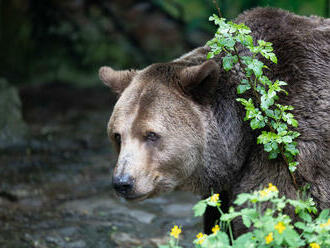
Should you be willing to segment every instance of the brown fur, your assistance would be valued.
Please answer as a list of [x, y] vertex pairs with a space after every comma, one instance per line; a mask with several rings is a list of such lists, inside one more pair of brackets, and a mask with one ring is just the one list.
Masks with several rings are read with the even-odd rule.
[[[201, 47], [169, 63], [154, 64], [141, 71], [125, 72], [123, 84], [118, 83], [122, 80], [122, 73], [107, 69], [101, 69], [101, 78], [107, 84], [112, 86], [121, 95], [115, 107], [109, 123], [109, 136], [116, 132], [122, 134], [122, 144], [116, 169], [131, 173], [135, 180], [135, 194], [143, 198], [153, 196], [163, 192], [181, 188], [206, 196], [213, 190], [222, 194], [229, 205], [237, 194], [255, 190], [271, 182], [279, 188], [280, 192], [293, 199], [297, 194], [282, 159], [269, 160], [261, 145], [256, 145], [256, 137], [259, 133], [250, 131], [249, 124], [243, 121], [244, 111], [236, 100], [236, 87], [242, 77], [238, 69], [227, 73], [221, 67], [221, 55], [212, 61], [206, 61], [207, 47]], [[299, 184], [310, 183], [310, 193], [321, 210], [330, 206], [330, 19], [301, 17], [282, 10], [267, 8], [258, 8], [241, 14], [236, 20], [237, 24], [243, 22], [251, 28], [254, 38], [272, 42], [279, 61], [277, 65], [265, 62], [272, 70], [266, 73], [273, 80], [279, 79], [288, 82], [286, 89], [290, 94], [281, 96], [281, 103], [294, 106], [294, 114], [299, 122], [298, 131], [302, 134], [297, 140], [300, 153], [297, 158], [300, 163], [296, 173]], [[156, 143], [149, 143], [143, 138], [148, 130], [157, 133], [161, 136]], [[238, 52], [243, 55], [248, 52], [241, 48]], [[236, 225], [236, 232], [240, 232], [241, 225]]]

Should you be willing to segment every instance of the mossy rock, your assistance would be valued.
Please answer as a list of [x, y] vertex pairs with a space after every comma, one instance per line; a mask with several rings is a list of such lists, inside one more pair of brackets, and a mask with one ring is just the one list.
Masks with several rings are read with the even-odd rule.
[[0, 149], [4, 149], [9, 147], [18, 145], [22, 144], [27, 133], [27, 126], [24, 121], [22, 117], [22, 106], [17, 89], [9, 85], [5, 79], [0, 78]]

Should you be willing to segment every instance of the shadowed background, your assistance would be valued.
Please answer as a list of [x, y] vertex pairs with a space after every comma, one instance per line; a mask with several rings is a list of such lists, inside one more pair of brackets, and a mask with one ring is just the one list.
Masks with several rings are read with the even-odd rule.
[[[208, 21], [208, 17], [216, 12], [213, 0], [155, 0], [151, 1], [135, 0], [0, 0], [0, 247], [65, 247], [72, 248], [95, 247], [151, 247], [163, 242], [167, 232], [173, 224], [182, 225], [186, 244], [201, 230], [200, 220], [192, 217], [191, 208], [198, 198], [186, 193], [180, 192], [138, 203], [128, 203], [116, 197], [111, 186], [111, 170], [116, 158], [106, 135], [105, 127], [116, 98], [98, 81], [97, 69], [103, 65], [109, 65], [116, 69], [142, 68], [151, 63], [171, 60], [194, 48], [202, 45], [213, 36], [215, 29]], [[330, 0], [220, 0], [219, 5], [223, 16], [230, 19], [234, 18], [243, 11], [258, 6], [271, 6], [283, 8], [302, 15], [316, 15], [329, 17]]]

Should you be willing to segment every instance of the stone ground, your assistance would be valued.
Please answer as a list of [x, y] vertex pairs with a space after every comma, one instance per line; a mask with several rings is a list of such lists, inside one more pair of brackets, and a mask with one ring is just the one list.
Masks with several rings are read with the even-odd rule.
[[46, 86], [21, 89], [20, 93], [23, 105], [23, 115], [28, 125], [30, 134], [24, 142], [0, 151], [0, 248], [91, 248], [124, 247], [155, 247], [165, 241], [169, 230], [174, 224], [183, 225], [183, 246], [189, 247], [196, 234], [202, 230], [201, 219], [194, 218], [191, 208], [198, 201], [197, 197], [187, 193], [177, 192], [141, 202], [130, 203], [117, 197], [111, 187], [111, 167], [115, 162], [115, 155], [106, 136], [105, 127], [114, 102], [106, 88], [85, 89], [75, 89], [63, 84], [54, 83]]

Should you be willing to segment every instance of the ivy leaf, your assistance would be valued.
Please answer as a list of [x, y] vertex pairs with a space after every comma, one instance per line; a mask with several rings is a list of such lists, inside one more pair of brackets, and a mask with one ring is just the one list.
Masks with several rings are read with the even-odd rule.
[[225, 71], [228, 71], [232, 69], [234, 60], [233, 56], [231, 54], [227, 54], [223, 59], [223, 67]]
[[289, 165], [289, 169], [292, 173], [293, 172], [296, 170], [297, 166], [299, 163], [300, 162], [290, 162]]
[[292, 126], [294, 127], [298, 127], [298, 121], [293, 118], [290, 120]]
[[251, 120], [250, 125], [253, 130], [260, 128], [263, 128], [265, 126], [265, 122], [264, 121], [257, 118], [255, 118]]
[[294, 156], [298, 154], [299, 152], [299, 151], [296, 147], [296, 142], [293, 142], [285, 145], [285, 150]]
[[291, 143], [292, 141], [292, 137], [290, 136], [286, 136], [282, 137], [283, 142], [286, 143]]
[[267, 109], [274, 104], [274, 98], [269, 98], [268, 95], [262, 95], [261, 100], [261, 108], [265, 110]]
[[277, 64], [278, 61], [276, 55], [274, 53], [270, 53], [269, 55], [269, 59], [274, 63]]
[[251, 63], [248, 64], [248, 68], [252, 70], [253, 71], [255, 76], [258, 78], [263, 74], [263, 71], [262, 71], [264, 64], [260, 61], [256, 59], [253, 59]]
[[267, 153], [268, 152], [272, 151], [273, 147], [272, 149], [271, 143], [267, 143], [265, 144], [264, 145], [264, 149]]
[[246, 79], [244, 79], [240, 82], [242, 83], [237, 87], [237, 92], [238, 94], [242, 94], [248, 90], [252, 88], [251, 87], [249, 83]]
[[214, 57], [214, 53], [213, 52], [209, 52], [207, 56], [207, 59], [210, 59]]
[[268, 158], [270, 159], [274, 159], [277, 158], [278, 154], [278, 152], [276, 151], [271, 151], [269, 154]]

